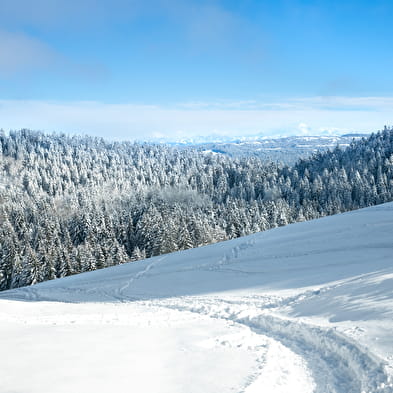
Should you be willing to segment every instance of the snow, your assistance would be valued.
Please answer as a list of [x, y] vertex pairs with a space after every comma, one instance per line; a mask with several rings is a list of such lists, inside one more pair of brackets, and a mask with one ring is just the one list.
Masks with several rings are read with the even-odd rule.
[[218, 155], [223, 154], [216, 151], [214, 151], [210, 149], [206, 150], [202, 150], [201, 152], [204, 154]]
[[187, 393], [210, 392], [388, 393], [393, 392], [393, 202], [383, 205], [279, 228], [226, 242], [158, 257], [0, 293], [0, 331], [2, 354], [0, 361], [1, 392], [95, 392], [122, 391]]

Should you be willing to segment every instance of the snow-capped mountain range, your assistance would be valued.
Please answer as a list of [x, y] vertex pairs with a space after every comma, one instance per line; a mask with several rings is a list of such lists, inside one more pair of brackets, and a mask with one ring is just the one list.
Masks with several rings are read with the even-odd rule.
[[333, 149], [337, 147], [344, 148], [348, 147], [352, 142], [367, 136], [366, 134], [347, 134], [340, 136], [293, 136], [277, 138], [272, 138], [260, 137], [237, 139], [225, 141], [225, 140], [210, 142], [179, 145], [185, 147], [192, 147], [207, 153], [228, 155], [232, 157], [255, 157], [260, 158], [266, 161], [273, 161], [282, 162], [288, 164], [293, 164], [300, 158], [305, 158], [317, 152], [321, 152]]
[[262, 134], [237, 136], [227, 136], [220, 134], [203, 135], [199, 136], [183, 137], [162, 137], [150, 139], [149, 141], [155, 143], [161, 143], [178, 146], [193, 146], [214, 143], [227, 143], [231, 144], [261, 142], [266, 141], [270, 142], [283, 143], [287, 141], [318, 140], [323, 144], [327, 141], [339, 141], [343, 138], [343, 141], [350, 140], [369, 136], [369, 134], [359, 133], [349, 133], [340, 135], [331, 134], [309, 135], [277, 135], [267, 136]]

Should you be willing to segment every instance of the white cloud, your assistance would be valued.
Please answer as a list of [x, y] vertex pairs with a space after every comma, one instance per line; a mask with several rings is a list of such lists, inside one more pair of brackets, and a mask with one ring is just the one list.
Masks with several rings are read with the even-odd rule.
[[319, 96], [317, 97], [309, 97], [292, 99], [291, 102], [298, 106], [302, 105], [306, 108], [318, 108], [328, 110], [338, 110], [381, 111], [393, 108], [393, 97], [374, 97], [370, 96], [362, 97], [332, 96]]
[[330, 133], [339, 134], [349, 132], [371, 132], [380, 129], [386, 124], [392, 124], [393, 99], [389, 97], [352, 98], [346, 97], [336, 97], [330, 100], [335, 105], [328, 106], [319, 98], [290, 99], [272, 104], [249, 104], [253, 109], [247, 108], [247, 104], [234, 109], [229, 104], [222, 107], [197, 106], [190, 109], [181, 105], [167, 107], [155, 105], [113, 104], [94, 102], [61, 102], [4, 100], [0, 102], [0, 126], [7, 130], [12, 129], [27, 128], [43, 130], [49, 132], [54, 131], [95, 135], [120, 140], [145, 140], [158, 137], [180, 138], [215, 134], [216, 135], [237, 136], [259, 134], [269, 135], [324, 134]]
[[299, 131], [299, 135], [304, 135], [304, 136], [312, 134], [311, 128], [306, 124], [304, 123], [300, 123], [297, 128], [298, 128]]

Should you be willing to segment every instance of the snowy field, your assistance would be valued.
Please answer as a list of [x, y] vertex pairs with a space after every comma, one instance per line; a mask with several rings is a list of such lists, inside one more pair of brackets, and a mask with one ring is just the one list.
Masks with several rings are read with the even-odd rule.
[[0, 393], [130, 392], [155, 393], [331, 393], [393, 393], [393, 203], [288, 226], [230, 241], [44, 283], [38, 285], [0, 293]]

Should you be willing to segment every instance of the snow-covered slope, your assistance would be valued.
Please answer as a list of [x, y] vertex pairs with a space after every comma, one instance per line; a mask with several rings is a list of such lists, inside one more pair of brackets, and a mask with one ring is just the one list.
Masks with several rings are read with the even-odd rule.
[[102, 392], [115, 391], [207, 393], [212, 392], [323, 392], [356, 393], [393, 392], [393, 203], [275, 229], [246, 237], [197, 249], [189, 250], [15, 290], [0, 293], [0, 331], [2, 354], [0, 361], [0, 392]]

